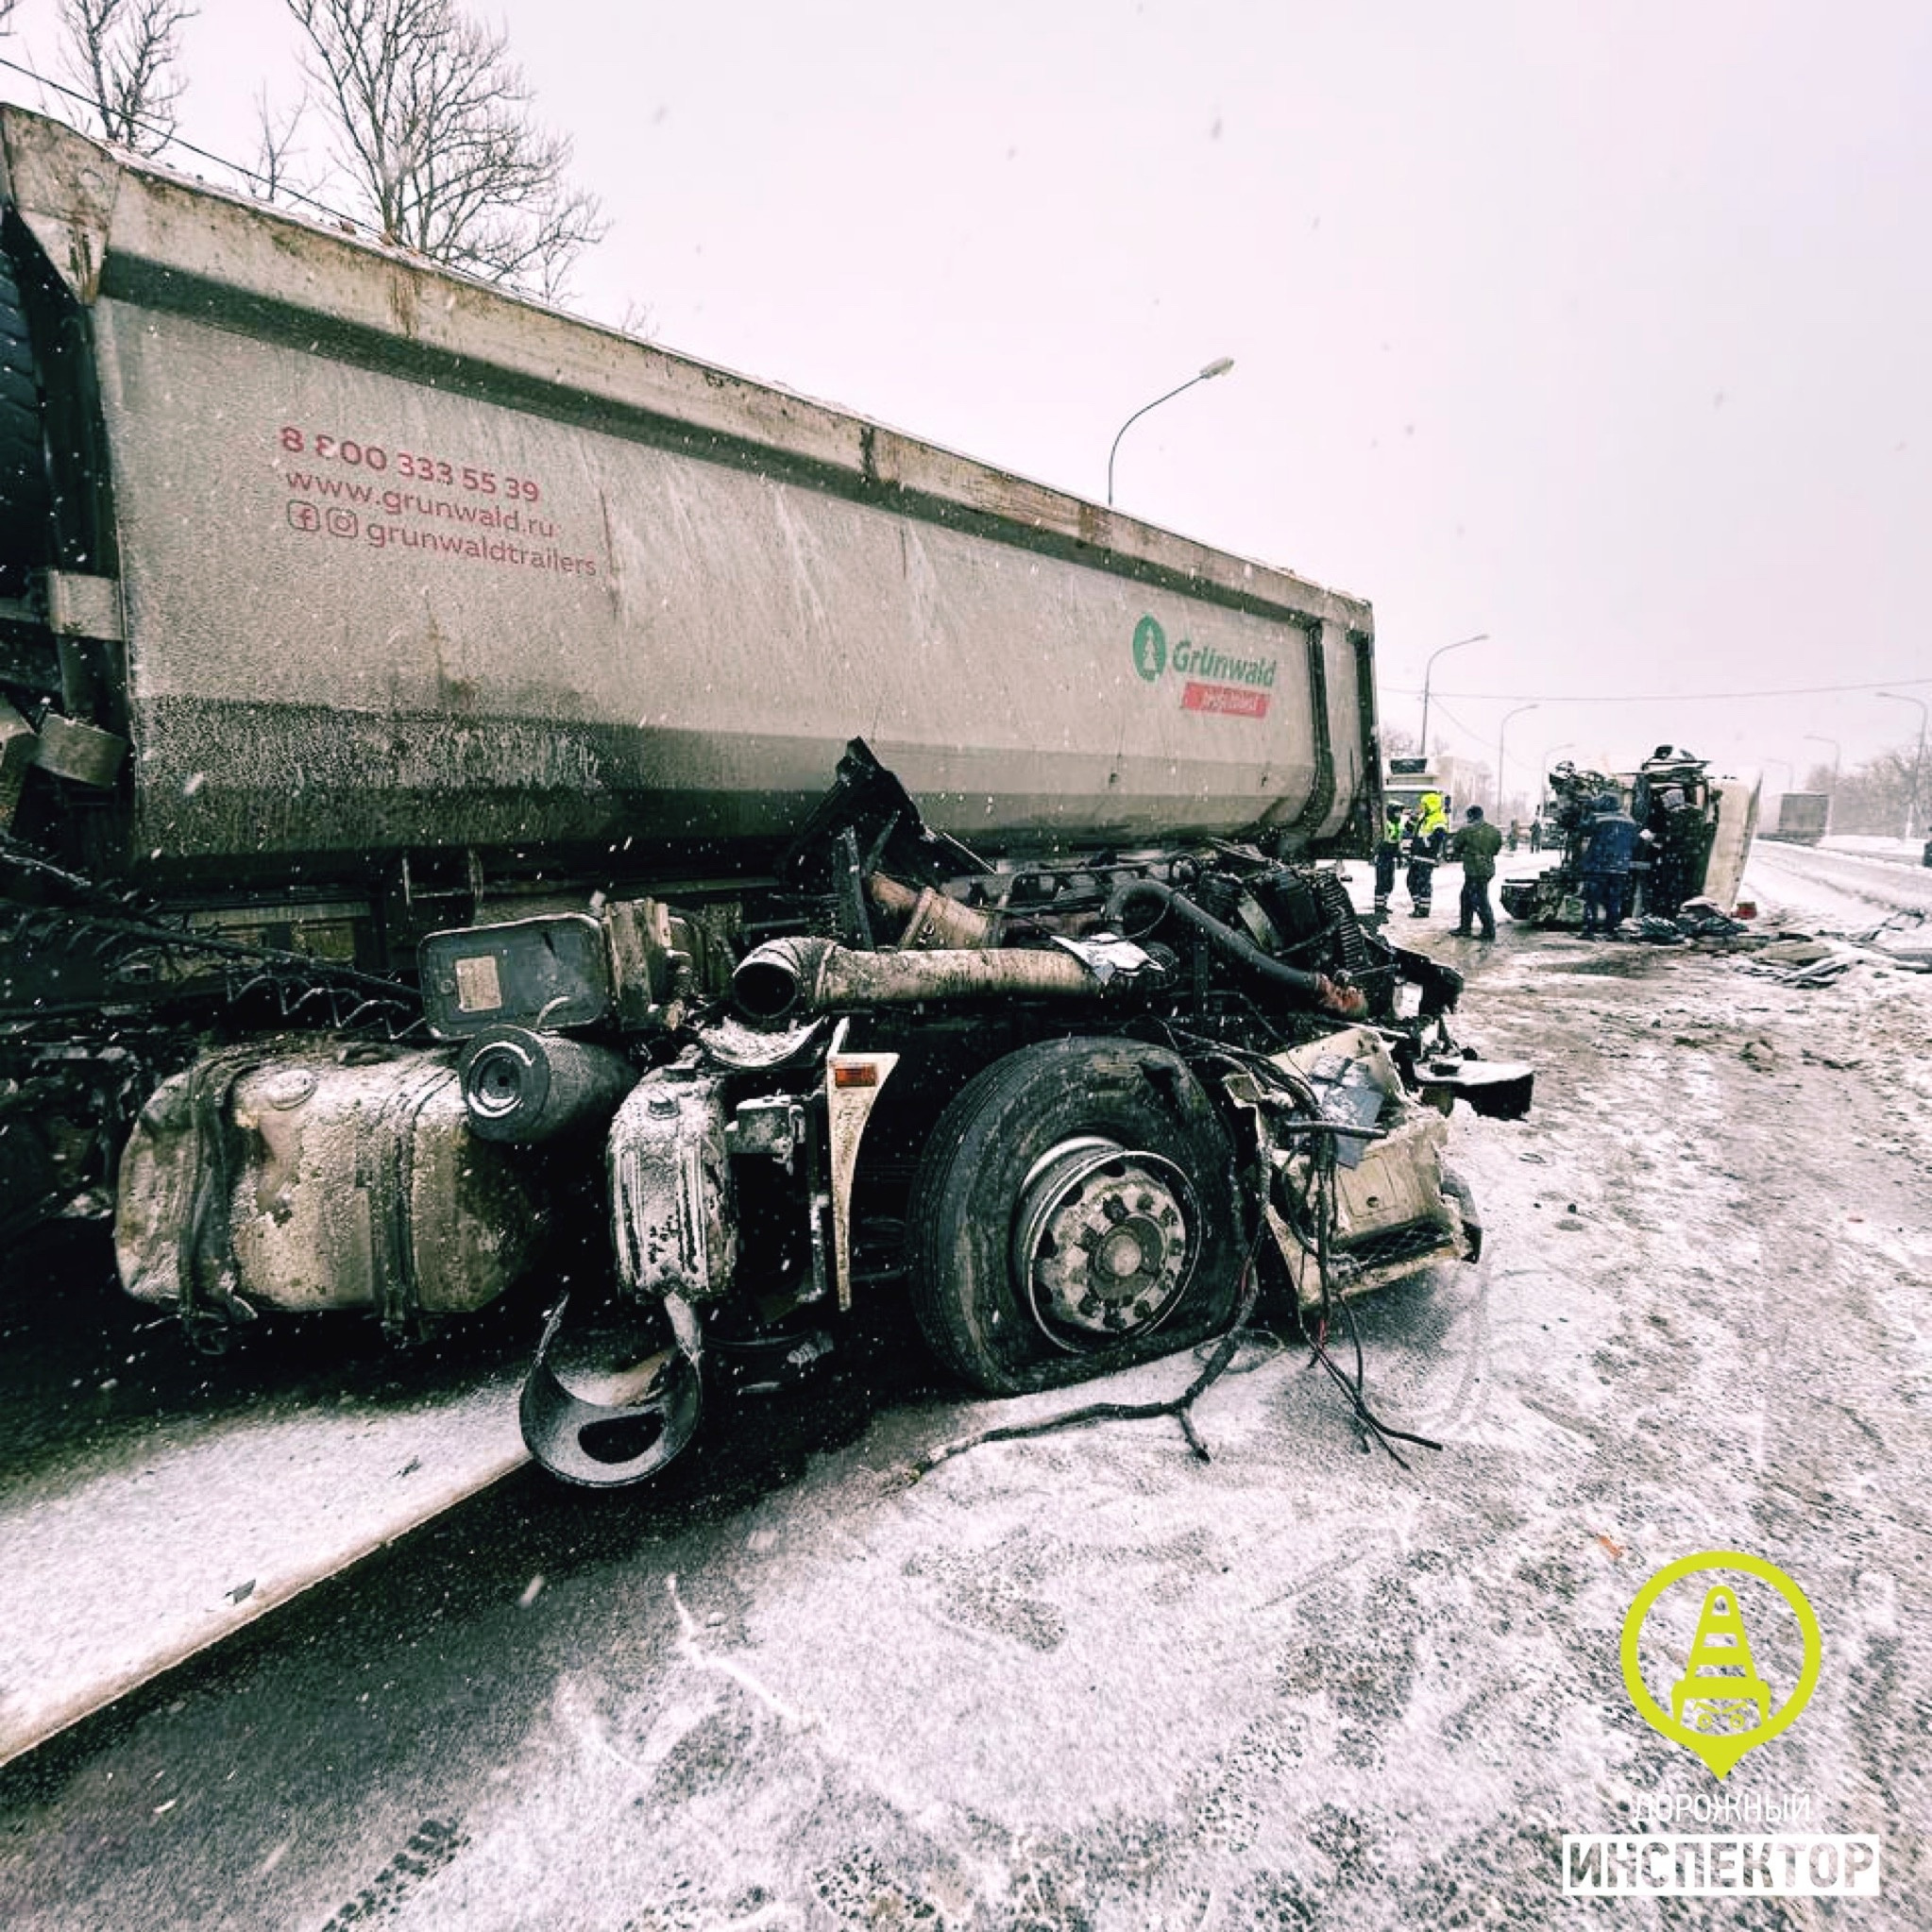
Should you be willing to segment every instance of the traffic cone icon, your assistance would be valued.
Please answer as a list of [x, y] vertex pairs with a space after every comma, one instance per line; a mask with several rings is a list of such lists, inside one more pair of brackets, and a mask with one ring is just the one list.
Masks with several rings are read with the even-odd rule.
[[1720, 1584], [1707, 1591], [1684, 1675], [1673, 1685], [1671, 1709], [1676, 1721], [1701, 1733], [1737, 1735], [1757, 1729], [1768, 1721], [1771, 1699], [1768, 1686], [1756, 1675], [1740, 1606], [1734, 1589]]

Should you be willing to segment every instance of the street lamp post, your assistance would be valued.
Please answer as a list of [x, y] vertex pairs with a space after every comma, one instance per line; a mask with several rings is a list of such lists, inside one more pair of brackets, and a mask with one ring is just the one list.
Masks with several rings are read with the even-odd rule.
[[1840, 747], [1839, 741], [1823, 735], [1814, 734], [1804, 734], [1805, 740], [1831, 744], [1834, 753], [1826, 818], [1827, 829], [1835, 815], [1837, 791], [1839, 784], [1840, 758]]
[[1499, 728], [1498, 753], [1496, 781], [1496, 809], [1498, 821], [1502, 819], [1504, 791], [1503, 770], [1505, 735], [1508, 722], [1516, 716], [1539, 707], [1534, 702], [1516, 706], [1504, 714]]
[[1876, 693], [1877, 697], [1917, 704], [1921, 713], [1921, 725], [1907, 811], [1904, 836], [1907, 840], [1911, 839], [1921, 796], [1920, 787], [1924, 759], [1928, 706], [1925, 702], [1909, 694], [1895, 694], [1883, 691]]
[[1133, 413], [1122, 425], [1110, 449], [1107, 475], [1107, 502], [1110, 507], [1114, 503], [1114, 462], [1119, 445], [1127, 429], [1148, 412], [1201, 381], [1213, 379], [1228, 373], [1234, 366], [1232, 358], [1221, 357], [1206, 364], [1193, 377]]
[[1488, 634], [1478, 634], [1440, 647], [1431, 654], [1425, 665], [1420, 743], [1418, 749], [1425, 761], [1430, 757], [1427, 733], [1431, 680], [1433, 664], [1440, 656], [1449, 652], [1479, 641], [1487, 641]]

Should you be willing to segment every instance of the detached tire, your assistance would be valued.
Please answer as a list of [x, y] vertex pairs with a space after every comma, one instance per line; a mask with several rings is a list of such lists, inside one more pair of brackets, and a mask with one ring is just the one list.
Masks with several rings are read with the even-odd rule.
[[1237, 1307], [1244, 1233], [1231, 1144], [1208, 1094], [1182, 1059], [1166, 1049], [1111, 1039], [1072, 1038], [1011, 1053], [970, 1081], [941, 1115], [917, 1168], [908, 1207], [907, 1245], [913, 1312], [935, 1355], [967, 1381], [994, 1395], [1014, 1395], [1081, 1381], [1188, 1347], [1225, 1328]]

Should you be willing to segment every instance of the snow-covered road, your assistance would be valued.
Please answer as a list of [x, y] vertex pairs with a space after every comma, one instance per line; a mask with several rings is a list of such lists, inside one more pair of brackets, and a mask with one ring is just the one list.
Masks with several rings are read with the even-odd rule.
[[1867, 929], [1896, 911], [1932, 913], [1932, 871], [1918, 863], [1918, 843], [1902, 840], [1830, 840], [1817, 848], [1756, 840], [1746, 868], [1744, 897], [1754, 898], [1762, 909], [1775, 908], [1795, 918], [1811, 918], [1844, 931]]
[[[956, 1928], [956, 1932], [1223, 1932], [1563, 1924], [1562, 1834], [1635, 1830], [1639, 1804], [1720, 1793], [1703, 1765], [1636, 1718], [1618, 1672], [1618, 1632], [1638, 1587], [1662, 1566], [1703, 1551], [1754, 1551], [1798, 1578], [1823, 1630], [1824, 1668], [1806, 1709], [1720, 1788], [1749, 1805], [1803, 1803], [1810, 1830], [1878, 1835], [1885, 1890], [1871, 1917], [1628, 1899], [1610, 1908], [1619, 1932], [1710, 1924], [1924, 1925], [1932, 1872], [1929, 1401], [1932, 1398], [1932, 979], [1866, 956], [1842, 981], [1805, 990], [1754, 974], [1745, 951], [1595, 944], [1503, 922], [1495, 945], [1452, 939], [1442, 908], [1398, 934], [1470, 973], [1458, 1030], [1485, 1050], [1540, 1067], [1529, 1121], [1454, 1120], [1455, 1155], [1485, 1206], [1486, 1255], [1362, 1302], [1370, 1401], [1443, 1449], [1364, 1454], [1343, 1404], [1300, 1351], [1252, 1348], [1196, 1411], [1214, 1461], [1197, 1462], [1171, 1423], [1130, 1423], [983, 1448], [911, 1483], [915, 1460], [962, 1432], [1066, 1401], [974, 1402], [942, 1383], [875, 1390], [817, 1451], [785, 1447], [807, 1399], [693, 1457], [659, 1495], [584, 1499], [529, 1478], [302, 1603], [161, 1695], [0, 1774], [0, 1921], [18, 1926], [386, 1924], [407, 1928]], [[1756, 873], [1818, 894], [1910, 870], [1771, 848]], [[1783, 1695], [1796, 1662], [1772, 1603], [1752, 1605], [1756, 1664]], [[1193, 1370], [1182, 1359], [1083, 1392], [1128, 1398], [1178, 1388]]]

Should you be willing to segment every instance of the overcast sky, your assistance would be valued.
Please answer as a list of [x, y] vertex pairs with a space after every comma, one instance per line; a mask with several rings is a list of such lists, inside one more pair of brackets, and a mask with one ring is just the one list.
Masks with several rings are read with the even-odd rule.
[[[1449, 748], [1493, 759], [1502, 714], [1538, 699], [1508, 726], [1510, 770], [1546, 751], [1624, 768], [1666, 739], [1785, 785], [1784, 764], [1859, 758], [1918, 736], [1916, 708], [1855, 690], [1781, 699], [1690, 695], [1880, 684], [1932, 699], [1923, 559], [1932, 520], [1932, 13], [1924, 5], [1334, 5], [1002, 0], [660, 6], [655, 0], [504, 0], [497, 8], [549, 120], [575, 137], [578, 178], [603, 198], [613, 228], [576, 275], [576, 307], [612, 320], [635, 304], [660, 344], [803, 392], [1070, 491], [1103, 498], [1109, 445], [1129, 413], [1224, 354], [1236, 368], [1150, 413], [1120, 444], [1116, 500], [1136, 515], [1367, 597], [1375, 604], [1385, 722], [1415, 730], [1424, 659], [1438, 644], [1487, 632], [1437, 667], [1432, 720]], [[246, 160], [255, 91], [294, 98], [297, 39], [278, 0], [206, 0], [188, 32], [183, 133]], [[52, 57], [51, 0], [23, 0], [6, 54]], [[33, 101], [32, 84], [5, 75], [0, 93]]]

